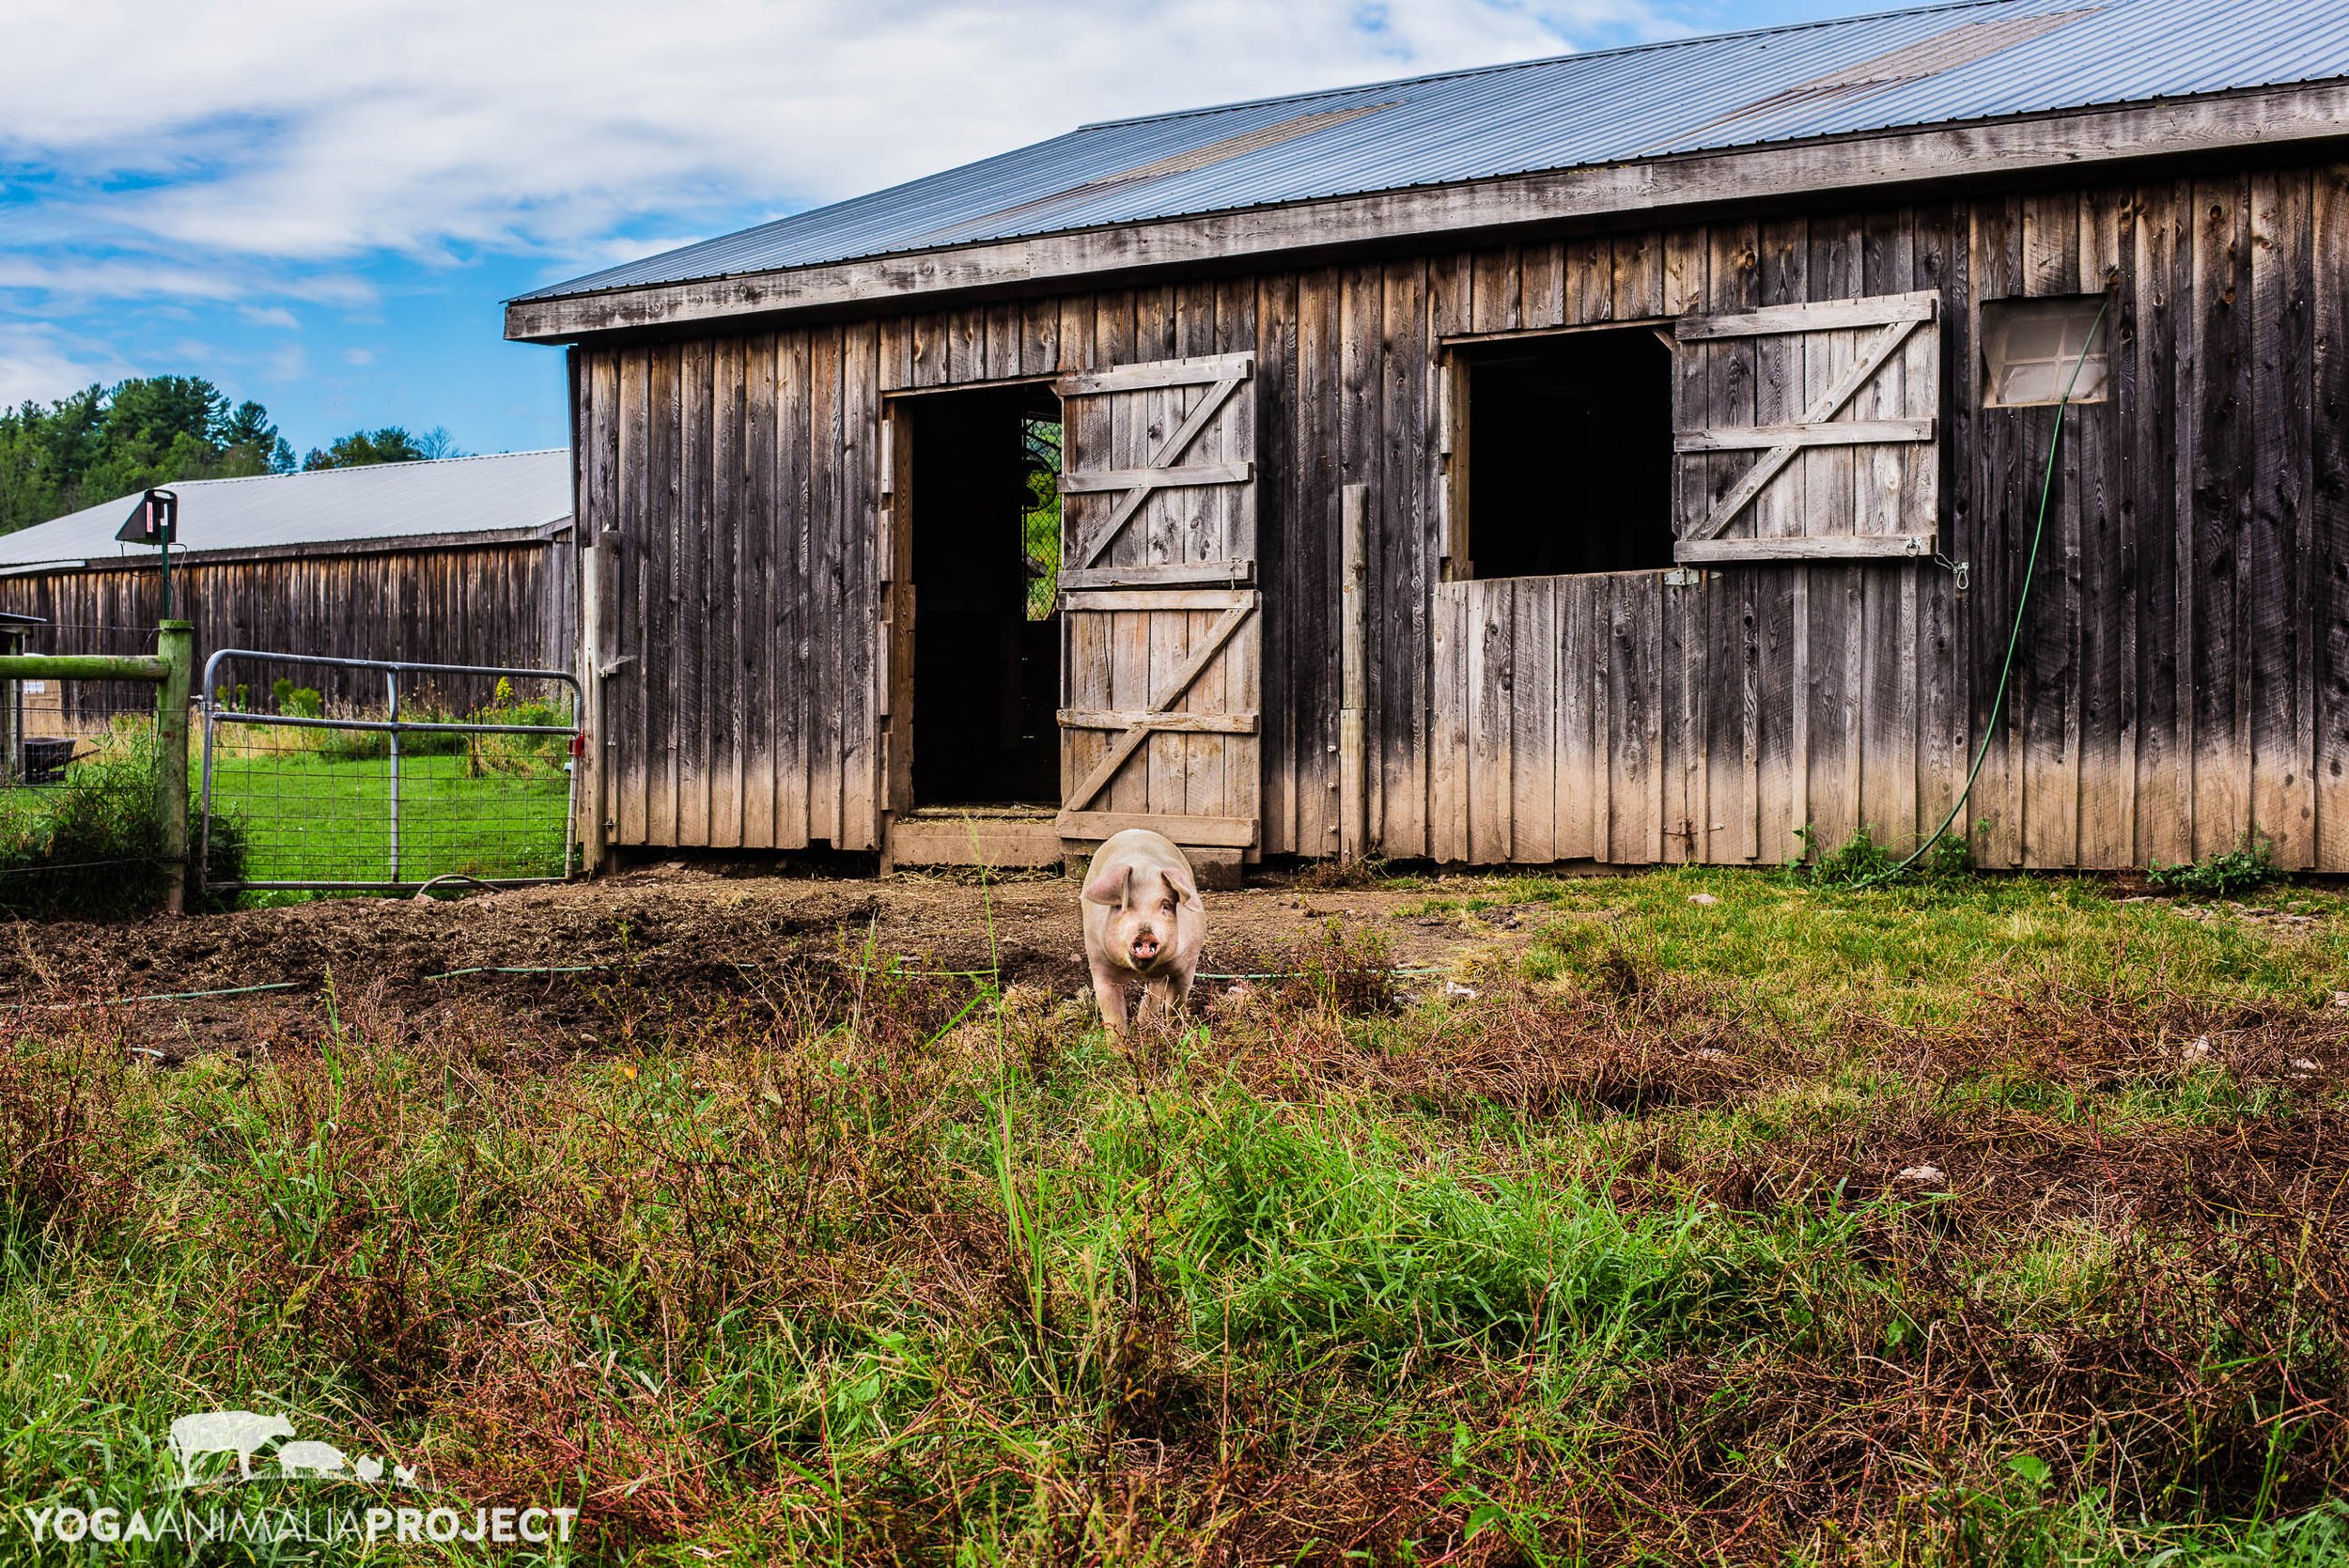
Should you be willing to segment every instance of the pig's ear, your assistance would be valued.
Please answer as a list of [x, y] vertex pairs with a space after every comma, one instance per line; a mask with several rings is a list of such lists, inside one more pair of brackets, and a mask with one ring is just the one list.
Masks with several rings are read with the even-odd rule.
[[1084, 901], [1121, 908], [1126, 903], [1128, 887], [1131, 873], [1130, 864], [1106, 868], [1083, 887], [1081, 897]]
[[1170, 870], [1165, 873], [1165, 881], [1179, 903], [1197, 907], [1200, 903], [1199, 894], [1189, 877], [1181, 871]]

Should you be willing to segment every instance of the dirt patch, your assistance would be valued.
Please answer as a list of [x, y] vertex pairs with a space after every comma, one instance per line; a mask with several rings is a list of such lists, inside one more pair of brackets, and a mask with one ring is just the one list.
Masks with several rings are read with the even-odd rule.
[[[993, 972], [1004, 983], [1059, 996], [1086, 988], [1073, 884], [1055, 878], [991, 886], [925, 877], [845, 880], [733, 877], [689, 869], [636, 872], [591, 883], [486, 893], [458, 900], [334, 899], [284, 908], [118, 924], [16, 923], [0, 933], [0, 1007], [80, 1015], [92, 1004], [163, 994], [267, 986], [276, 989], [106, 1009], [132, 1040], [169, 1055], [283, 1027], [311, 1028], [332, 995], [420, 1014], [457, 999], [493, 1001], [550, 1030], [587, 1024], [600, 1012], [591, 993], [624, 973], [634, 990], [681, 1000], [753, 992], [776, 972], [818, 962], [853, 970], [877, 964], [964, 976]], [[1210, 975], [1258, 975], [1299, 941], [1328, 929], [1380, 928], [1391, 961], [1418, 968], [1453, 962], [1478, 935], [1444, 922], [1396, 922], [1392, 916], [1423, 895], [1377, 891], [1256, 889], [1210, 896], [1211, 934], [1204, 968]]]

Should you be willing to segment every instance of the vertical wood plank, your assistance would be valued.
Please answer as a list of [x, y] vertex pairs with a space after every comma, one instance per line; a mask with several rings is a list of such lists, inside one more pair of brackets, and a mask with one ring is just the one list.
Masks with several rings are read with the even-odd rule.
[[[1812, 690], [1811, 572], [1799, 567], [1767, 576], [1759, 586], [1763, 623], [1776, 638], [1778, 658], [1765, 658], [1762, 702], [1766, 736], [1775, 728], [1785, 736], [1783, 785], [1787, 822], [1785, 837], [1765, 843], [1763, 853], [1798, 859], [1802, 849], [1792, 830], [1812, 826]], [[1763, 304], [1794, 303], [1807, 300], [1807, 223], [1797, 217], [1763, 222], [1758, 234], [1759, 291]], [[1756, 422], [1776, 423], [1799, 418], [1803, 349], [1797, 337], [1777, 336], [1758, 339], [1755, 348]], [[1798, 533], [1808, 501], [1802, 472], [1792, 464], [1750, 506], [1755, 536], [1784, 536]], [[1769, 794], [1766, 753], [1765, 792]]]
[[712, 479], [714, 469], [714, 348], [707, 337], [685, 340], [678, 348], [680, 440], [677, 453], [679, 494], [675, 572], [679, 611], [676, 646], [683, 653], [676, 682], [676, 842], [681, 846], [709, 845], [709, 763], [711, 717], [707, 707], [707, 673], [714, 651], [709, 634], [710, 589], [708, 560], [713, 529]]
[[2127, 192], [2105, 186], [2083, 194], [2080, 205], [2079, 287], [2087, 292], [2106, 291], [2108, 313], [2099, 340], [2108, 361], [2108, 401], [2092, 432], [2084, 426], [2078, 508], [2081, 557], [2078, 570], [2081, 629], [2078, 707], [2081, 736], [2079, 858], [2082, 866], [2117, 869], [2130, 865], [2135, 772], [2134, 627], [2137, 613], [2133, 563], [2136, 532], [2123, 511], [2122, 472], [2139, 409], [2138, 386], [2122, 352], [2123, 273], [2132, 219]]
[[649, 543], [647, 609], [657, 629], [645, 644], [648, 785], [646, 843], [665, 846], [678, 844], [678, 770], [682, 745], [678, 727], [680, 670], [676, 660], [656, 656], [655, 650], [674, 646], [682, 614], [680, 570], [680, 344], [657, 345], [648, 353], [648, 409], [646, 450], [647, 539]]
[[[2084, 405], [2067, 408], [2025, 631], [2027, 652], [2016, 674], [2026, 806], [2023, 822], [2025, 864], [2042, 867], [2071, 866], [2078, 862], [2081, 789], [2081, 501], [2079, 476], [2083, 450], [2102, 451], [2108, 433], [2101, 407]], [[2069, 295], [2080, 291], [2078, 194], [2064, 191], [2028, 195], [2021, 200], [2021, 291], [2032, 296]], [[2036, 481], [2046, 473], [2046, 441], [2055, 436], [2052, 413], [2026, 469]], [[2037, 519], [2037, 484], [2024, 492], [2017, 520], [2027, 538]]]
[[2313, 170], [2311, 181], [2312, 427], [2310, 497], [2310, 578], [2316, 593], [2311, 611], [2315, 665], [2311, 706], [2315, 751], [2316, 863], [2325, 872], [2349, 871], [2349, 166], [2329, 163]]
[[877, 848], [881, 799], [877, 763], [880, 751], [878, 714], [882, 703], [876, 683], [882, 627], [878, 596], [878, 565], [874, 551], [879, 529], [879, 333], [871, 321], [845, 327], [842, 339], [840, 464], [842, 615], [840, 638], [841, 821], [836, 844], [843, 848], [862, 850]]
[[[1791, 598], [1779, 574], [1730, 573], [1714, 600], [1716, 645], [1725, 653], [1715, 668], [1735, 684], [1718, 706], [1707, 743], [1709, 774], [1716, 800], [1712, 818], [1726, 825], [1723, 859], [1750, 862], [1763, 858], [1766, 844], [1781, 854], [1796, 823], [1791, 819], [1783, 706], [1765, 723], [1765, 643], [1783, 634], [1763, 623], [1766, 609], [1780, 618], [1791, 613]], [[1707, 308], [1715, 314], [1754, 308], [1762, 303], [1758, 227], [1749, 221], [1713, 224], [1705, 233]], [[1758, 411], [1757, 369], [1753, 341], [1737, 337], [1703, 345], [1706, 368], [1705, 403], [1723, 423], [1753, 424]], [[1709, 510], [1744, 473], [1735, 461], [1711, 461], [1704, 470], [1703, 507]], [[1773, 762], [1766, 771], [1766, 748]]]
[[776, 676], [783, 647], [775, 593], [776, 559], [787, 520], [779, 465], [781, 435], [777, 427], [776, 336], [769, 332], [747, 338], [742, 367], [740, 443], [744, 465], [739, 590], [738, 689], [744, 716], [736, 744], [743, 767], [740, 841], [746, 847], [770, 848], [775, 846], [777, 777], [781, 763], [776, 751]]
[[1482, 864], [1502, 863], [1512, 859], [1512, 705], [1509, 631], [1515, 583], [1505, 579], [1469, 583], [1467, 695], [1470, 706], [1470, 804], [1469, 834], [1470, 862]]
[[[1336, 551], [1341, 487], [1346, 480], [1343, 466], [1343, 340], [1340, 276], [1334, 270], [1323, 268], [1301, 273], [1298, 282], [1297, 415], [1298, 453], [1289, 497], [1291, 527], [1284, 540], [1292, 621], [1285, 677], [1293, 694], [1297, 852], [1315, 856], [1328, 855], [1338, 842], [1335, 716], [1340, 693], [1329, 660], [1334, 639], [1338, 590]], [[1365, 743], [1374, 750], [1382, 745], [1374, 685]], [[1371, 562], [1373, 615], [1377, 613], [1377, 548], [1374, 537]], [[1377, 844], [1377, 817], [1374, 810], [1372, 838]]]
[[732, 334], [712, 343], [709, 533], [706, 549], [706, 584], [710, 643], [705, 700], [710, 765], [707, 784], [708, 842], [715, 846], [740, 847], [743, 790], [742, 737], [749, 720], [740, 693], [741, 650], [743, 493], [747, 466], [741, 445], [745, 338]]
[[1298, 839], [1297, 797], [1303, 771], [1298, 747], [1294, 687], [1290, 679], [1291, 642], [1300, 609], [1293, 583], [1292, 520], [1295, 515], [1299, 419], [1297, 404], [1297, 297], [1295, 273], [1278, 272], [1258, 277], [1253, 313], [1259, 403], [1260, 476], [1257, 487], [1256, 551], [1259, 581], [1267, 585], [1262, 614], [1264, 660], [1259, 679], [1262, 694], [1262, 844], [1267, 855], [1311, 853]]
[[2132, 423], [2128, 484], [2137, 546], [2139, 740], [2134, 856], [2141, 863], [2190, 859], [2191, 710], [2184, 639], [2190, 634], [2191, 584], [2180, 549], [2181, 453], [2180, 341], [2188, 334], [2190, 289], [2180, 290], [2190, 265], [2191, 206], [2182, 187], [2166, 182], [2140, 186], [2136, 193], [2138, 219], [2132, 238], [2132, 271], [2124, 324], [2139, 409]]
[[1382, 318], [1379, 337], [1379, 429], [1374, 512], [1384, 520], [1389, 540], [1381, 553], [1388, 567], [1372, 626], [1385, 646], [1388, 700], [1381, 704], [1377, 797], [1383, 805], [1381, 839], [1391, 856], [1408, 857], [1426, 853], [1428, 792], [1425, 682], [1427, 663], [1429, 567], [1439, 549], [1428, 506], [1431, 492], [1426, 479], [1433, 427], [1430, 405], [1432, 344], [1425, 264], [1417, 259], [1387, 264], [1382, 280]]
[[2235, 848], [2248, 833], [2250, 803], [2245, 767], [2250, 753], [2246, 598], [2251, 444], [2249, 428], [2249, 210], [2246, 176], [2217, 175], [2194, 182], [2196, 225], [2192, 254], [2193, 350], [2185, 386], [2192, 447], [2181, 468], [2189, 484], [2193, 546], [2191, 575], [2197, 582], [2191, 641], [2194, 700], [2193, 853], [2199, 857]]
[[[1859, 790], [1862, 737], [1859, 719], [1863, 660], [1861, 566], [1846, 565], [1798, 566], [1812, 633], [1803, 651], [1810, 675], [1802, 694], [1809, 736], [1811, 815], [1826, 844], [1841, 844], [1861, 827]], [[1853, 532], [1856, 502], [1856, 457], [1851, 448], [1843, 447], [1804, 452], [1800, 478], [1805, 508], [1793, 523], [1804, 534], [1846, 536]], [[1860, 293], [1861, 274], [1857, 218], [1824, 213], [1809, 222], [1801, 288], [1811, 300], [1849, 299]], [[1799, 389], [1794, 399], [1797, 410], [1814, 400], [1859, 354], [1861, 335], [1856, 333], [1805, 333], [1793, 339]]]
[[[1390, 666], [1396, 648], [1389, 621], [1398, 584], [1408, 572], [1393, 514], [1397, 498], [1386, 490], [1381, 461], [1383, 274], [1376, 264], [1349, 267], [1340, 272], [1337, 325], [1339, 339], [1337, 427], [1339, 483], [1369, 484], [1373, 532], [1368, 591], [1373, 608], [1370, 670], [1371, 706], [1366, 716], [1367, 744], [1374, 761], [1367, 779], [1373, 840], [1390, 846], [1385, 785], [1388, 752], [1398, 743], [1394, 715], [1399, 704], [1408, 701], [1406, 673]], [[1324, 585], [1318, 597], [1335, 624], [1336, 562], [1330, 543], [1337, 537], [1339, 491], [1335, 489], [1320, 502]], [[1338, 827], [1333, 812], [1324, 820], [1327, 830]], [[1336, 842], [1333, 831], [1323, 841]]]
[[2252, 174], [2250, 239], [2252, 463], [2245, 597], [2249, 621], [2248, 643], [2253, 826], [2273, 840], [2276, 857], [2289, 868], [2307, 871], [2315, 865], [2314, 727], [2311, 705], [2316, 586], [2307, 576], [2313, 543], [2308, 494], [2313, 438], [2310, 171], [2285, 168]]

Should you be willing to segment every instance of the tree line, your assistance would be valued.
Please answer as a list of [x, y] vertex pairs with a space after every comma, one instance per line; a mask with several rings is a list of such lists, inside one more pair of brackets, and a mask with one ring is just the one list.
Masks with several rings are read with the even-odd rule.
[[94, 385], [44, 406], [29, 399], [14, 410], [0, 409], [0, 533], [13, 531], [148, 488], [203, 478], [248, 476], [460, 456], [443, 428], [413, 433], [397, 425], [355, 431], [299, 458], [262, 404], [251, 399], [234, 403], [210, 381], [201, 377], [160, 376], [126, 380], [109, 388]]

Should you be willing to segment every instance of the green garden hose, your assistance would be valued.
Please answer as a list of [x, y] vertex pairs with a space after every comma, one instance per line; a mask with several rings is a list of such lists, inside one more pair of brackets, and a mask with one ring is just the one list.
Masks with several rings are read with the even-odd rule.
[[1878, 875], [1854, 883], [1856, 889], [1887, 883], [1909, 871], [1946, 833], [1964, 809], [1986, 759], [1987, 751], [1999, 725], [2019, 645], [2047, 516], [2065, 415], [2077, 379], [2093, 346], [2109, 305], [2109, 299], [2099, 307], [2056, 407], [2056, 416], [2034, 528], [2009, 639], [1985, 728], [1964, 784], [1940, 825], [1906, 858]]

